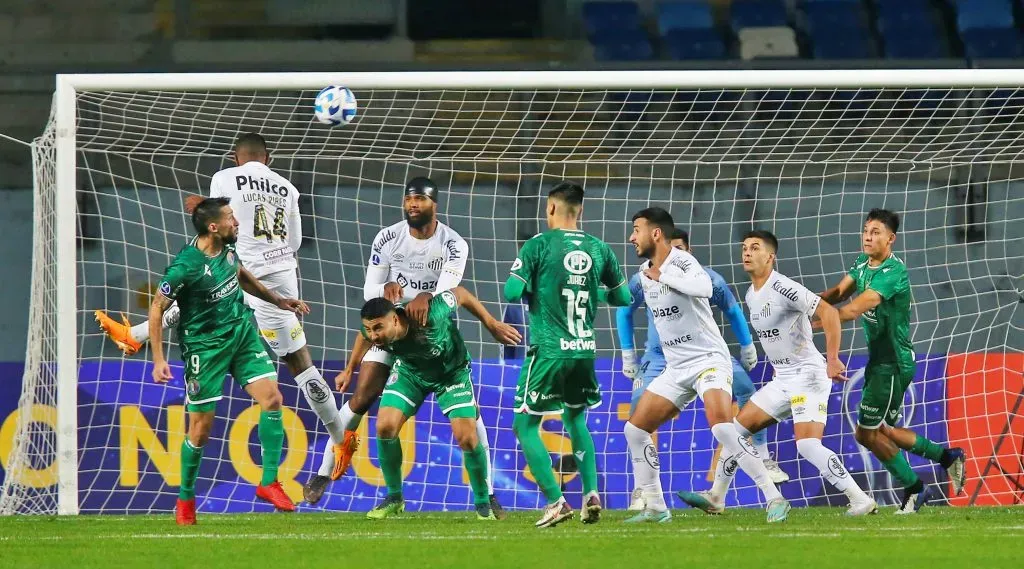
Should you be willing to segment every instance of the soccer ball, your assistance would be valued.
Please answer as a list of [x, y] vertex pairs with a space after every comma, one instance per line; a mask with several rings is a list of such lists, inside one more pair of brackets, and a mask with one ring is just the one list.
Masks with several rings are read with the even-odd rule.
[[314, 113], [317, 120], [321, 123], [334, 126], [347, 124], [353, 120], [357, 111], [357, 102], [355, 96], [348, 88], [336, 86], [329, 86], [321, 90], [317, 95], [314, 102]]

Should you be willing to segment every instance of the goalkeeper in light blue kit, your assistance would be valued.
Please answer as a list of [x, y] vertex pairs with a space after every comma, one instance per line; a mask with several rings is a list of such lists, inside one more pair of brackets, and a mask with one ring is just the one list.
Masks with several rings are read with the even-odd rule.
[[[631, 414], [635, 409], [641, 395], [654, 378], [664, 371], [666, 364], [657, 330], [654, 326], [652, 316], [648, 314], [648, 329], [644, 352], [638, 367], [635, 353], [633, 313], [643, 304], [644, 297], [638, 271], [630, 278], [629, 287], [633, 301], [630, 306], [617, 308], [616, 322], [622, 352], [623, 374], [633, 381]], [[747, 372], [757, 364], [757, 354], [744, 313], [722, 276], [705, 266], [713, 285], [712, 305], [722, 310], [741, 345], [739, 362], [733, 357], [733, 391], [739, 407], [743, 407], [756, 390]], [[771, 458], [765, 458], [764, 463], [774, 484], [779, 484], [789, 480], [789, 476]], [[676, 227], [671, 237], [671, 246], [689, 252], [688, 233]], [[766, 440], [766, 431], [762, 430], [752, 436], [752, 442], [762, 457], [769, 457]], [[638, 489], [634, 489], [629, 510], [640, 511], [646, 506]]]

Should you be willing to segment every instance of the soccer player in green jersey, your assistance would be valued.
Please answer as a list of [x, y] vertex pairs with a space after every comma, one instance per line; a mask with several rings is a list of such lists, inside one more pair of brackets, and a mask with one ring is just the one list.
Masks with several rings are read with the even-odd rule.
[[258, 430], [262, 451], [263, 474], [255, 495], [283, 511], [294, 511], [294, 505], [276, 479], [284, 440], [281, 408], [282, 398], [276, 383], [277, 372], [253, 323], [251, 310], [244, 304], [242, 290], [283, 310], [303, 314], [310, 312], [308, 306], [300, 300], [284, 298], [270, 291], [240, 264], [234, 246], [238, 233], [238, 224], [227, 198], [206, 198], [192, 212], [192, 221], [198, 235], [178, 253], [166, 271], [149, 310], [149, 326], [153, 364], [153, 379], [163, 384], [174, 378], [164, 355], [162, 313], [176, 300], [180, 309], [178, 328], [185, 369], [186, 405], [189, 415], [188, 435], [181, 447], [181, 483], [176, 508], [176, 520], [179, 525], [195, 525], [195, 484], [204, 447], [211, 432], [216, 404], [223, 396], [223, 383], [228, 372], [261, 407]]
[[377, 417], [377, 440], [378, 457], [388, 493], [383, 501], [366, 515], [370, 519], [382, 519], [404, 512], [402, 492], [402, 451], [399, 434], [406, 421], [417, 412], [428, 395], [433, 393], [443, 413], [449, 418], [454, 437], [462, 451], [472, 490], [477, 518], [481, 520], [497, 520], [489, 502], [487, 450], [477, 435], [476, 423], [478, 414], [471, 377], [470, 358], [466, 345], [452, 317], [458, 307], [463, 306], [483, 323], [485, 328], [502, 344], [516, 345], [523, 339], [515, 328], [492, 317], [475, 297], [461, 286], [436, 295], [429, 301], [425, 325], [384, 297], [369, 299], [361, 309], [362, 335], [372, 344], [396, 357], [393, 370], [384, 387]]
[[899, 225], [899, 215], [884, 209], [872, 209], [867, 215], [862, 234], [863, 253], [859, 255], [840, 282], [820, 295], [827, 303], [836, 304], [849, 298], [856, 292], [858, 296], [838, 310], [841, 321], [861, 318], [869, 350], [855, 436], [858, 442], [870, 450], [905, 488], [904, 495], [898, 514], [915, 513], [932, 497], [929, 490], [914, 472], [900, 448], [943, 465], [948, 473], [954, 496], [961, 492], [965, 483], [965, 452], [959, 448], [946, 448], [908, 429], [894, 426], [900, 415], [905, 392], [912, 382], [916, 367], [915, 356], [910, 338], [910, 318], [911, 292], [906, 266], [892, 251]]
[[[596, 345], [593, 322], [599, 296], [607, 296], [607, 301], [614, 306], [627, 306], [631, 300], [626, 281], [617, 259], [608, 244], [578, 229], [578, 220], [582, 209], [584, 189], [576, 184], [562, 181], [549, 193], [546, 210], [549, 230], [533, 237], [523, 245], [514, 263], [504, 289], [506, 301], [515, 302], [529, 293], [530, 344], [519, 378], [515, 397], [516, 411], [513, 427], [532, 473], [548, 503], [536, 527], [551, 527], [572, 517], [573, 511], [566, 502], [553, 473], [551, 458], [540, 437], [539, 428], [543, 415], [560, 413], [578, 463], [584, 495], [580, 518], [585, 524], [599, 521], [601, 503], [597, 490], [597, 473], [594, 443], [586, 424], [586, 410], [601, 403], [601, 398], [594, 367]], [[603, 284], [609, 291], [598, 288]]]

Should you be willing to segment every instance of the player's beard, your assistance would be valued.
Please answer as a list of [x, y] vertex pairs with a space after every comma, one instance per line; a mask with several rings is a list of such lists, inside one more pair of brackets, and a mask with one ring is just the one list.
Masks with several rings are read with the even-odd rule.
[[637, 245], [637, 253], [638, 257], [646, 259], [651, 259], [655, 249], [653, 241], [645, 246], [639, 243]]
[[234, 231], [222, 237], [222, 243], [230, 245], [237, 243], [237, 231]]
[[422, 211], [418, 214], [412, 215], [405, 211], [405, 218], [409, 226], [418, 230], [426, 227], [434, 221], [434, 217], [433, 213], [427, 213]]

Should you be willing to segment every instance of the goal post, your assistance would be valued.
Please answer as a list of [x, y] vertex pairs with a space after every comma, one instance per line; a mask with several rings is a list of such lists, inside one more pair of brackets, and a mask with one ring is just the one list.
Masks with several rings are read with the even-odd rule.
[[[754, 226], [775, 230], [783, 244], [779, 270], [816, 291], [835, 283], [860, 249], [856, 236], [868, 208], [888, 206], [904, 216], [896, 253], [907, 257], [915, 299], [913, 340], [922, 357], [904, 420], [948, 443], [967, 444], [977, 485], [950, 504], [1019, 502], [1011, 474], [1024, 472], [1017, 448], [1024, 431], [1019, 402], [1024, 331], [1019, 305], [1024, 291], [1023, 219], [1024, 215], [1024, 69], [877, 70], [537, 71], [334, 73], [230, 73], [58, 75], [50, 124], [33, 146], [35, 195], [31, 313], [22, 395], [0, 495], [0, 514], [165, 511], [173, 506], [181, 386], [148, 386], [147, 351], [122, 358], [91, 327], [91, 310], [127, 311], [135, 324], [146, 316], [139, 304], [189, 233], [179, 197], [208, 191], [209, 176], [227, 165], [231, 141], [240, 131], [262, 130], [272, 147], [272, 167], [295, 181], [305, 198], [301, 286], [318, 313], [305, 322], [315, 360], [327, 369], [347, 356], [361, 296], [361, 274], [375, 230], [401, 219], [398, 187], [408, 175], [429, 174], [446, 188], [438, 213], [470, 242], [468, 281], [492, 312], [516, 319], [523, 308], [502, 303], [499, 291], [520, 239], [541, 227], [545, 189], [562, 176], [581, 179], [587, 189], [583, 228], [611, 243], [628, 273], [636, 270], [637, 258], [625, 244], [631, 212], [648, 205], [665, 205], [691, 234], [697, 259], [724, 274], [740, 300], [747, 284], [734, 250], [739, 232]], [[511, 433], [511, 394], [518, 368], [471, 322], [461, 319], [476, 365], [482, 411], [491, 431], [496, 490], [511, 507], [533, 508], [540, 502]], [[598, 321], [599, 370], [606, 403], [589, 415], [598, 445], [602, 489], [613, 507], [624, 507], [631, 484], [620, 427], [630, 388], [621, 375], [613, 318], [603, 309]], [[247, 434], [230, 426], [247, 421], [244, 394], [232, 393], [218, 412], [219, 453], [200, 474], [199, 493], [210, 511], [261, 511], [244, 488], [254, 462]], [[442, 416], [424, 411], [408, 440], [420, 444], [406, 470], [420, 509], [457, 509], [469, 502]], [[659, 434], [667, 490], [702, 489], [715, 448], [697, 411], [691, 408]], [[888, 474], [851, 440], [860, 385], [855, 381], [834, 391], [826, 440], [881, 502], [890, 501]], [[300, 484], [312, 471], [326, 433], [292, 390], [284, 394], [294, 412], [285, 459], [302, 454], [302, 463], [284, 466]], [[796, 457], [789, 427], [770, 431], [771, 446], [792, 478], [788, 492], [806, 497], [804, 504], [834, 503], [838, 493]], [[380, 489], [371, 452], [364, 450], [354, 474], [333, 486], [325, 509], [364, 509]], [[312, 95], [329, 84], [350, 87], [361, 105], [354, 123], [336, 129], [312, 122]], [[852, 368], [863, 367], [864, 343], [860, 328], [845, 326], [842, 342]], [[564, 458], [562, 479], [571, 491], [579, 483], [562, 440], [553, 432], [548, 449]], [[728, 503], [749, 506], [757, 501], [753, 484], [740, 476]], [[942, 484], [941, 473], [915, 462], [927, 480]], [[763, 363], [751, 374], [757, 385], [768, 376]]]

